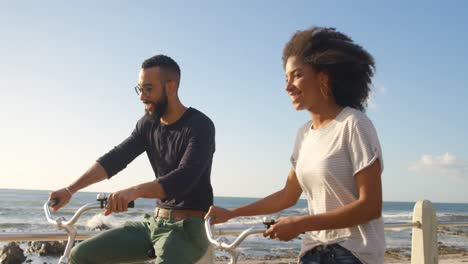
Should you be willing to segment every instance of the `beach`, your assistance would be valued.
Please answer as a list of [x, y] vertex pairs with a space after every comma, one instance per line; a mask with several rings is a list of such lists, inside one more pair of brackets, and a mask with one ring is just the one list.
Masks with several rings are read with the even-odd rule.
[[[293, 258], [279, 258], [281, 259], [269, 260], [243, 260], [237, 262], [240, 264], [296, 264], [297, 260]], [[468, 263], [468, 256], [464, 255], [450, 255], [448, 256], [443, 256], [439, 258], [439, 263], [444, 264], [464, 264]], [[389, 259], [385, 258], [385, 263], [399, 263], [403, 264], [410, 263], [412, 262], [410, 260], [402, 259]], [[223, 264], [228, 263], [227, 261], [216, 261], [215, 264]]]
[[[237, 263], [242, 264], [297, 264], [297, 252], [291, 252], [288, 253], [281, 256], [273, 255], [254, 256], [250, 255], [241, 255]], [[468, 263], [468, 251], [463, 249], [453, 247], [439, 246], [439, 263], [444, 264], [463, 264]], [[387, 249], [385, 256], [385, 263], [390, 263], [394, 264], [399, 263], [407, 264], [411, 263], [410, 256], [410, 248], [401, 248], [399, 249]], [[40, 257], [36, 255], [32, 255], [28, 254], [25, 262], [30, 263], [35, 263], [52, 264], [57, 263], [58, 259], [57, 257], [49, 256], [44, 256]], [[226, 256], [216, 256], [214, 263], [217, 264], [224, 264], [229, 263], [229, 258]], [[150, 263], [152, 262], [145, 262], [145, 264]]]
[[[253, 259], [248, 257], [246, 258], [240, 258], [238, 262], [240, 264], [296, 264], [297, 260], [296, 256], [279, 257], [269, 256], [261, 260], [260, 258]], [[456, 250], [456, 252], [453, 252], [439, 255], [439, 263], [444, 264], [464, 264], [468, 263], [468, 251], [464, 250]], [[400, 253], [398, 249], [388, 249], [385, 255], [385, 263], [400, 264], [407, 264], [411, 263], [410, 256], [409, 254], [404, 254]], [[228, 258], [223, 258], [217, 257], [215, 263], [216, 264], [224, 264], [229, 262]]]
[[[464, 264], [468, 263], [468, 250], [452, 246], [447, 246], [440, 244], [438, 248], [439, 254], [439, 263], [446, 264]], [[239, 258], [238, 263], [251, 264], [264, 264], [268, 263], [275, 264], [297, 264], [297, 252], [290, 252], [285, 255], [281, 256], [266, 255], [260, 257], [242, 256]], [[385, 263], [390, 263], [395, 264], [400, 263], [404, 264], [411, 263], [411, 258], [410, 256], [411, 248], [407, 247], [402, 248], [388, 248], [385, 254]], [[227, 257], [216, 257], [215, 264], [222, 264], [230, 262]]]

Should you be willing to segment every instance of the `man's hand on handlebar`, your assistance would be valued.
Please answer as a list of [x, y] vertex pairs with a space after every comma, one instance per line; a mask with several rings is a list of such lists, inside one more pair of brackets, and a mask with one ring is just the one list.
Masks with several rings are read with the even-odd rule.
[[138, 198], [138, 196], [135, 189], [129, 188], [130, 189], [126, 189], [110, 194], [107, 200], [107, 203], [106, 210], [104, 213], [105, 217], [115, 212], [124, 212], [128, 210], [128, 204]]
[[211, 224], [216, 224], [223, 223], [231, 219], [232, 218], [236, 217], [233, 212], [227, 209], [220, 207], [215, 206], [211, 206], [209, 209], [208, 213], [206, 214], [205, 219], [208, 219], [206, 218], [211, 217]]
[[72, 194], [67, 188], [64, 188], [60, 189], [50, 193], [49, 196], [49, 201], [54, 201], [50, 205], [54, 212], [58, 210], [62, 207], [68, 203], [72, 196]]

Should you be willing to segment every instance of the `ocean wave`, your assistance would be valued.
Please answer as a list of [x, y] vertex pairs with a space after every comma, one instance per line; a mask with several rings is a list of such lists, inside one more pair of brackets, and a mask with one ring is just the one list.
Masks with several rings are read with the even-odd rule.
[[412, 217], [412, 212], [400, 211], [402, 212], [386, 212], [384, 211], [382, 216], [383, 216], [384, 219], [411, 219]]
[[307, 208], [295, 208], [293, 209], [287, 209], [281, 212], [280, 214], [283, 215], [305, 215], [309, 214], [309, 209]]
[[115, 228], [121, 226], [123, 223], [115, 218], [113, 215], [105, 216], [102, 214], [97, 214], [87, 221], [86, 226], [88, 229], [93, 230], [97, 228], [101, 228], [102, 230], [102, 227]]
[[12, 211], [16, 211], [18, 210], [17, 208], [9, 207], [0, 207], [0, 214], [5, 214]]
[[442, 214], [437, 214], [437, 219], [440, 221], [468, 221], [468, 214], [458, 214], [444, 213], [440, 213]]
[[29, 228], [33, 227], [33, 224], [27, 223], [0, 223], [0, 228], [11, 228], [22, 229]]
[[[383, 217], [385, 222], [402, 222], [411, 221], [413, 217], [413, 213], [411, 212], [394, 212], [388, 213], [384, 212]], [[436, 214], [436, 218], [440, 221], [468, 221], [468, 213], [454, 213], [442, 212]]]
[[7, 222], [9, 223], [0, 223], [0, 232], [45, 232], [56, 231], [57, 227], [51, 225], [46, 223], [45, 224], [29, 223]]

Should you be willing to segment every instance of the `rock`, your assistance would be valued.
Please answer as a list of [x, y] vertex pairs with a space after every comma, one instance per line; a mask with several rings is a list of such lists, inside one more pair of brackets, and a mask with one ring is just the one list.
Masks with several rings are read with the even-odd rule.
[[58, 256], [62, 255], [65, 249], [66, 243], [66, 241], [54, 241], [50, 242], [38, 241], [33, 241], [28, 243], [28, 247], [26, 251], [32, 254], [36, 254], [40, 256]]
[[217, 261], [228, 261], [229, 259], [229, 257], [227, 256], [216, 256], [215, 259]]
[[451, 246], [439, 245], [438, 250], [439, 255], [454, 254], [464, 254], [468, 252], [464, 249], [459, 247], [453, 246]]
[[103, 223], [97, 226], [95, 226], [89, 229], [92, 231], [100, 231], [107, 230], [111, 229], [111, 227]]
[[461, 236], [468, 236], [468, 230], [462, 228], [458, 228], [440, 227], [442, 228], [438, 228], [437, 233], [438, 231], [438, 234], [448, 235]]
[[0, 263], [3, 264], [16, 264], [23, 263], [26, 259], [22, 250], [17, 243], [13, 242], [12, 242], [7, 245], [3, 247], [0, 253]]

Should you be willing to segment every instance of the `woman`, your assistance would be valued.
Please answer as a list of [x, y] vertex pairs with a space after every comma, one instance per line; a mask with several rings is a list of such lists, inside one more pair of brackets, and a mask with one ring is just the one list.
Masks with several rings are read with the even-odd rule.
[[381, 216], [382, 200], [381, 174], [383, 167], [382, 152], [376, 132], [371, 122], [364, 113], [369, 93], [369, 87], [375, 68], [372, 56], [348, 37], [332, 28], [314, 28], [296, 32], [283, 50], [283, 62], [286, 75], [286, 90], [296, 110], [307, 110], [311, 116], [311, 120], [298, 130], [291, 160], [292, 167], [283, 189], [251, 204], [230, 210], [214, 206], [210, 208], [207, 216], [211, 216], [214, 223], [221, 223], [238, 216], [248, 216], [274, 213], [295, 205], [303, 191], [307, 199], [310, 215], [295, 216], [282, 218], [265, 232], [263, 236], [288, 241], [305, 232], [298, 263], [384, 263], [385, 241], [383, 223]]

